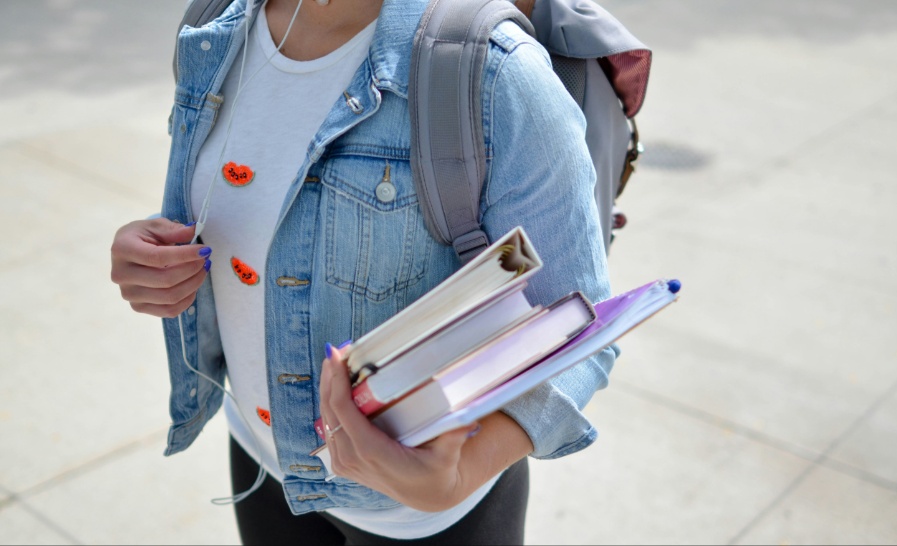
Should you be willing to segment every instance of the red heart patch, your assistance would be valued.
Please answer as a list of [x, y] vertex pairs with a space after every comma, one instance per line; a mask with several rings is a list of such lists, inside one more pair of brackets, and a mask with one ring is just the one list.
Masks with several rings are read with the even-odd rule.
[[237, 187], [247, 186], [254, 178], [254, 172], [250, 167], [243, 165], [239, 165], [234, 162], [229, 162], [223, 166], [222, 171], [223, 176], [226, 182]]
[[259, 281], [259, 276], [255, 270], [243, 261], [235, 257], [231, 257], [231, 262], [232, 268], [234, 272], [243, 283], [249, 285], [256, 285]]
[[271, 425], [271, 416], [269, 411], [264, 409], [260, 407], [257, 407], [257, 414], [264, 423], [270, 427]]

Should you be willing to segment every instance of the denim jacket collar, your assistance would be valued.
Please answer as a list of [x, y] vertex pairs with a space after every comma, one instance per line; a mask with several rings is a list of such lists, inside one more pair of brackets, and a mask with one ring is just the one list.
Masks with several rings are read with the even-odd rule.
[[369, 57], [376, 85], [381, 89], [388, 90], [407, 99], [410, 64], [410, 54], [418, 24], [427, 6], [427, 1], [384, 0], [380, 18], [373, 38]]

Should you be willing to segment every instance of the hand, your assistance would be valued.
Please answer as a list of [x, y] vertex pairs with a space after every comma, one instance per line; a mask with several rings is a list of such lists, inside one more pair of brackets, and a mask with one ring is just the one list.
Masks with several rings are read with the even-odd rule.
[[331, 472], [381, 492], [410, 507], [424, 511], [441, 511], [456, 505], [473, 493], [480, 484], [467, 481], [462, 472], [462, 448], [478, 425], [474, 425], [446, 433], [418, 448], [410, 448], [395, 441], [375, 426], [358, 410], [352, 399], [348, 371], [337, 348], [332, 348], [331, 358], [324, 361], [321, 382], [321, 414], [324, 423], [332, 429], [339, 427], [327, 440], [331, 461]]
[[121, 294], [135, 311], [163, 318], [173, 318], [185, 310], [193, 303], [197, 291], [205, 279], [211, 263], [208, 257], [212, 251], [210, 247], [189, 243], [194, 236], [195, 226], [187, 226], [164, 219], [135, 221], [120, 228], [115, 235], [111, 250], [111, 280], [120, 286]]

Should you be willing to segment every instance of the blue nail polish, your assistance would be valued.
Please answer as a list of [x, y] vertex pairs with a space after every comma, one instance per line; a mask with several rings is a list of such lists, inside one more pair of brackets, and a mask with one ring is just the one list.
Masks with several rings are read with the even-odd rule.
[[342, 349], [351, 344], [352, 340], [350, 339], [349, 339], [340, 344], [337, 348], [340, 349]]
[[195, 225], [196, 224], [195, 220], [194, 222], [191, 222], [185, 225], [184, 227], [191, 227]]
[[329, 342], [325, 342], [325, 350], [326, 356], [328, 360], [332, 358], [333, 347]]
[[678, 292], [681, 288], [681, 283], [680, 281], [676, 279], [672, 279], [667, 282], [669, 291], [674, 294]]
[[206, 259], [203, 266], [204, 269], [207, 273], [210, 269], [212, 264], [211, 260], [207, 259]]
[[208, 258], [212, 252], [212, 251], [211, 247], [205, 246], [198, 251], [199, 256], [204, 258]]

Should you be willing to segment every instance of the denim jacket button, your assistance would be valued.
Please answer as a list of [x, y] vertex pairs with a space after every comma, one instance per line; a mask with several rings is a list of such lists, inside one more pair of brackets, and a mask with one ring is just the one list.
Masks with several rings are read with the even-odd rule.
[[197, 392], [197, 389], [193, 387], [189, 393], [189, 396], [192, 398], [196, 396]]
[[346, 104], [354, 114], [358, 115], [364, 112], [364, 108], [361, 104], [358, 98], [351, 96], [346, 92], [344, 92], [344, 96], [346, 99]]
[[376, 188], [376, 193], [377, 197], [381, 202], [386, 203], [392, 202], [396, 196], [396, 188], [392, 183], [388, 182], [381, 182]]
[[200, 46], [203, 51], [207, 51], [211, 49], [211, 44], [208, 40], [204, 40], [200, 45]]

